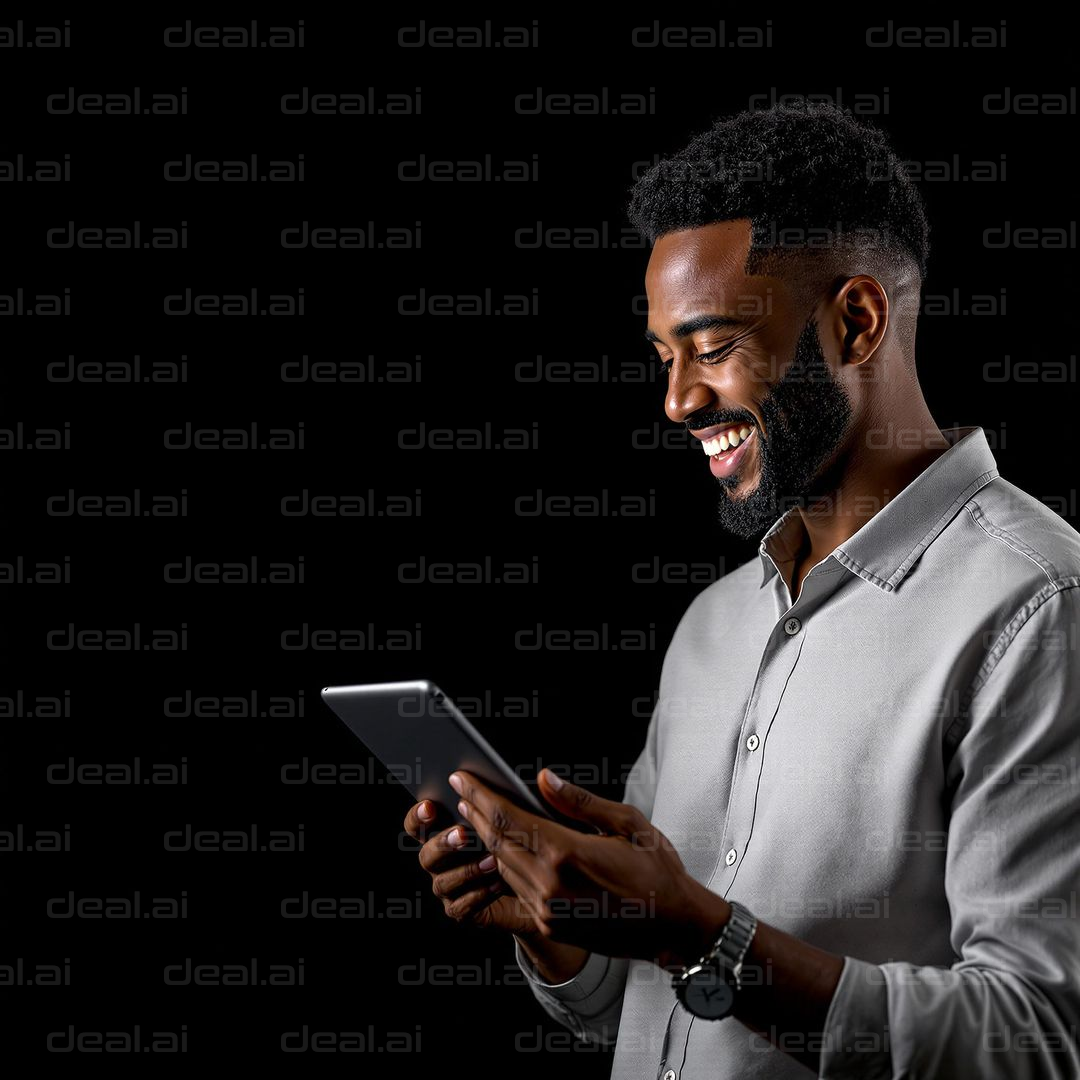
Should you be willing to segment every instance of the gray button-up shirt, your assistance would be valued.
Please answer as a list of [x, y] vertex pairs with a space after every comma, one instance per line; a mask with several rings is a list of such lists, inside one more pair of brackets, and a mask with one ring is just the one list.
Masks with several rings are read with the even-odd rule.
[[[756, 558], [704, 589], [684, 612], [665, 655], [656, 706], [624, 796], [673, 841], [690, 875], [719, 895], [741, 901], [761, 920], [845, 958], [823, 1033], [788, 1036], [786, 1045], [820, 1051], [820, 1077], [1071, 1078], [1080, 1077], [1080, 919], [1080, 664], [1080, 535], [1039, 500], [1000, 477], [981, 427], [945, 430], [952, 446], [808, 574], [794, 603], [786, 580], [804, 528], [797, 510], [788, 511], [766, 534]], [[516, 943], [515, 956], [541, 1006], [584, 1039], [615, 1044], [614, 1080], [651, 1080], [669, 1070], [686, 1080], [778, 1080], [812, 1075], [804, 1066], [735, 1019], [697, 1020], [676, 1003], [669, 976], [651, 962], [591, 954], [582, 972], [564, 984], [544, 984]]]

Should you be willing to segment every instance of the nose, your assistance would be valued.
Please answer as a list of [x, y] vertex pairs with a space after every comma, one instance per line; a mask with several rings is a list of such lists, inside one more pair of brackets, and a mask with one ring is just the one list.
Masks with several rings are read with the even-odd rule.
[[665, 414], [673, 422], [683, 422], [693, 414], [718, 407], [718, 400], [714, 391], [697, 376], [695, 366], [676, 359], [670, 370], [665, 406]]

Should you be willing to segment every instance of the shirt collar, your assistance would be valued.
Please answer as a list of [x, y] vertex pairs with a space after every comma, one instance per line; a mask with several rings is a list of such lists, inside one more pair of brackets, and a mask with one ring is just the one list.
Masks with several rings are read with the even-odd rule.
[[[982, 427], [971, 426], [941, 429], [951, 446], [859, 528], [853, 536], [836, 547], [829, 557], [888, 593], [895, 589], [922, 554], [976, 491], [1000, 474]], [[797, 508], [791, 508], [769, 528], [758, 547], [763, 569], [762, 587], [777, 573], [777, 564], [791, 561], [803, 542], [805, 528]]]

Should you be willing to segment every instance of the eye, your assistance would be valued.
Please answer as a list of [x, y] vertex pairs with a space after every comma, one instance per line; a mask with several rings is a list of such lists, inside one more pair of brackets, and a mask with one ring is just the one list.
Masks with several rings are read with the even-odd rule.
[[705, 353], [700, 354], [695, 357], [695, 361], [709, 361], [716, 363], [725, 358], [734, 348], [733, 344], [728, 346]]
[[[694, 357], [695, 361], [701, 362], [720, 363], [735, 347], [733, 344], [725, 347], [705, 353], [699, 354]], [[674, 361], [672, 360], [661, 361], [660, 367], [663, 374], [669, 373]]]

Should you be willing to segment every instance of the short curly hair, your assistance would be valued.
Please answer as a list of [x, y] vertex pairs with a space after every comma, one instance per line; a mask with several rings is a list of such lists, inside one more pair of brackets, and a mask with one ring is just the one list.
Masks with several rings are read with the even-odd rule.
[[930, 228], [923, 199], [883, 130], [832, 103], [779, 104], [719, 119], [671, 157], [657, 162], [632, 185], [626, 209], [631, 224], [652, 243], [666, 233], [734, 219], [750, 219], [753, 230], [746, 273], [777, 272], [802, 295], [815, 294], [839, 275], [890, 270], [895, 278], [921, 284], [927, 273]]

